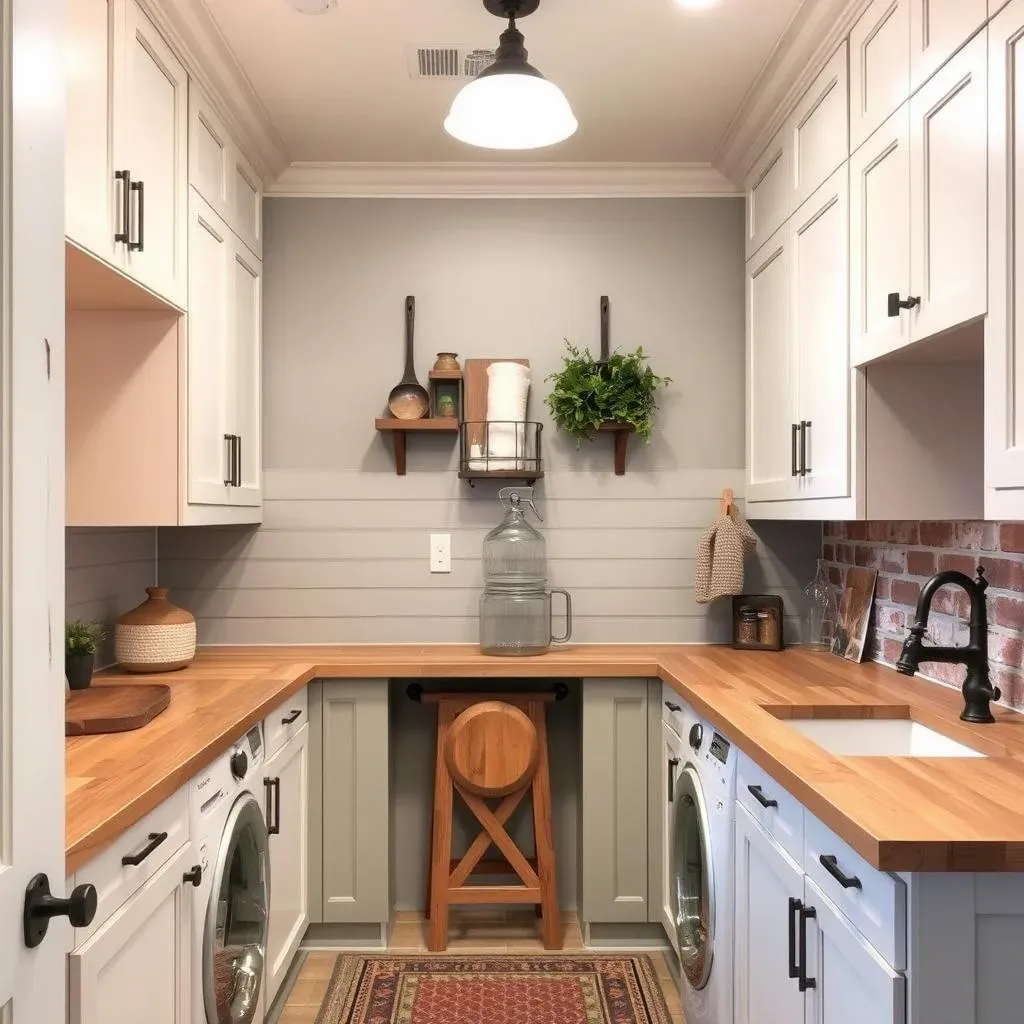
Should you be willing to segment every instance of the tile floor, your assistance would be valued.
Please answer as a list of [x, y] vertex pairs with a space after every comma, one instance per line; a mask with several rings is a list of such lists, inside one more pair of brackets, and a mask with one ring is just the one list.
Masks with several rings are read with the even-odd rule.
[[[543, 952], [543, 945], [537, 937], [537, 923], [532, 912], [489, 910], [484, 913], [452, 913], [448, 951]], [[307, 954], [274, 1024], [314, 1024], [317, 1012], [325, 994], [338, 953], [331, 951], [312, 951]], [[424, 920], [420, 914], [399, 912], [392, 926], [389, 944], [389, 951], [404, 953], [426, 953]], [[667, 962], [659, 950], [650, 952], [673, 1022], [683, 1023], [678, 991]], [[579, 923], [574, 914], [566, 914], [564, 922], [564, 951], [570, 952], [583, 949]]]

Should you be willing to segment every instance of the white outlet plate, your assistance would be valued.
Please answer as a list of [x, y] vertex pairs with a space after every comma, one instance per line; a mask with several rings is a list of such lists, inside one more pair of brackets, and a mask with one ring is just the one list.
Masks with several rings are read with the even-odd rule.
[[430, 573], [451, 573], [451, 534], [430, 534]]

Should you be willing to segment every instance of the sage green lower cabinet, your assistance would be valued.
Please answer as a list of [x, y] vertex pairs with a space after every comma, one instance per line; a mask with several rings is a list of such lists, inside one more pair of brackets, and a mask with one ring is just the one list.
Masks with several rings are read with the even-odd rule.
[[650, 917], [648, 844], [649, 788], [649, 688], [647, 679], [587, 679], [583, 680], [582, 744], [581, 859], [581, 898], [582, 920], [587, 923], [647, 923]]
[[310, 921], [325, 924], [385, 924], [389, 917], [389, 743], [388, 680], [341, 680], [314, 681], [309, 690], [310, 744]]

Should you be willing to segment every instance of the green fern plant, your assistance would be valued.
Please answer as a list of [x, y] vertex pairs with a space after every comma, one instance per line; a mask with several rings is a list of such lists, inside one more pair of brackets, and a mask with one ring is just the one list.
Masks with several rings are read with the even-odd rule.
[[100, 624], [79, 620], [72, 620], [66, 624], [66, 655], [84, 655], [95, 654], [99, 644], [106, 638], [106, 631]]

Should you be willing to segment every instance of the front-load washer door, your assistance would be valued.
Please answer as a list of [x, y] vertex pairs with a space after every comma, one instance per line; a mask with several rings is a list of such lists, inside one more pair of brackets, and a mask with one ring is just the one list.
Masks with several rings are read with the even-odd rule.
[[713, 960], [715, 912], [715, 893], [710, 842], [710, 828], [705, 800], [696, 767], [688, 762], [677, 779], [672, 841], [672, 858], [671, 895], [677, 933], [681, 968], [686, 979], [693, 989], [702, 989], [708, 982]]
[[270, 883], [267, 830], [260, 806], [250, 792], [238, 798], [229, 813], [216, 860], [204, 930], [202, 971], [204, 1000], [208, 1024], [250, 1024], [256, 1016], [265, 973], [267, 946]]

